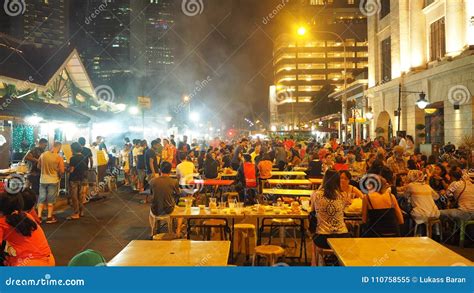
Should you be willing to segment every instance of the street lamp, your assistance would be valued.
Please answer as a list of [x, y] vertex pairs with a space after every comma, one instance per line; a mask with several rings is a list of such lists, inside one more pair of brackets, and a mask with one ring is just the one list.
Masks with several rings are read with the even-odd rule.
[[415, 94], [419, 94], [419, 98], [416, 102], [417, 105], [419, 109], [423, 110], [427, 107], [429, 103], [426, 99], [426, 95], [422, 90], [421, 92], [415, 91], [404, 91], [403, 92], [401, 82], [399, 85], [398, 107], [398, 108], [396, 112], [398, 119], [398, 123], [397, 132], [399, 132], [401, 127], [401, 102], [402, 94], [404, 93]]
[[166, 118], [165, 116], [165, 121], [169, 123], [170, 121], [171, 123], [172, 117], [171, 116], [167, 116]]
[[303, 36], [306, 34], [306, 28], [302, 26], [300, 27], [299, 27], [297, 31], [298, 35]]
[[133, 115], [138, 115], [140, 111], [138, 107], [134, 106], [129, 109], [129, 113]]
[[195, 112], [191, 112], [189, 116], [189, 119], [193, 122], [198, 122], [200, 120], [200, 116], [199, 113]]

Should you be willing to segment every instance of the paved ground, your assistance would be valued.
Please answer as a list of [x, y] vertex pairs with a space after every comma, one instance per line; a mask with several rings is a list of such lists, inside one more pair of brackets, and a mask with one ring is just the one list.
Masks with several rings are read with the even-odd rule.
[[[117, 193], [108, 195], [106, 199], [86, 204], [86, 216], [79, 221], [67, 221], [63, 220], [70, 214], [70, 210], [66, 206], [63, 211], [59, 211], [57, 216], [60, 221], [56, 224], [43, 226], [56, 259], [58, 265], [65, 266], [73, 256], [86, 249], [93, 249], [101, 252], [107, 260], [110, 260], [132, 240], [141, 239], [147, 239], [149, 236], [149, 227], [148, 220], [149, 206], [138, 203], [144, 197], [133, 193], [127, 189], [122, 189]], [[447, 246], [450, 248], [474, 262], [474, 247], [473, 243], [467, 243], [467, 248], [461, 249], [455, 246]], [[237, 265], [248, 265], [244, 257], [240, 257], [237, 261]], [[302, 265], [297, 263], [289, 263], [292, 265]]]

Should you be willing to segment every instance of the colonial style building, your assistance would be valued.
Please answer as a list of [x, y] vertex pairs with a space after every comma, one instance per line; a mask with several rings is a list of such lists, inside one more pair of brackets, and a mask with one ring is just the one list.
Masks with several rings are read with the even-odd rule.
[[[474, 128], [472, 95], [474, 91], [474, 0], [384, 0], [376, 2], [382, 5], [368, 17], [369, 69], [368, 89], [366, 95], [374, 113], [371, 136], [380, 135], [389, 138], [395, 135], [398, 130], [403, 131], [415, 137], [417, 143], [430, 143], [434, 145], [441, 145], [449, 142], [460, 145], [464, 137], [474, 135]], [[417, 106], [417, 101], [421, 100], [420, 92], [426, 94], [427, 106], [423, 109]]]

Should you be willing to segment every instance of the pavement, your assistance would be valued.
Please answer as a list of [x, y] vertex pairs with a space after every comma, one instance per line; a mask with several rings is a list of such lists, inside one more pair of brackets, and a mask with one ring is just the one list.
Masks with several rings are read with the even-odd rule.
[[[91, 249], [101, 252], [108, 262], [125, 247], [131, 240], [144, 240], [149, 239], [149, 226], [148, 222], [149, 206], [139, 203], [144, 197], [128, 188], [122, 187], [118, 192], [107, 194], [106, 198], [86, 204], [85, 217], [75, 221], [67, 221], [66, 217], [71, 214], [71, 210], [64, 201], [58, 205], [56, 216], [59, 221], [55, 224], [42, 224], [58, 266], [66, 266], [71, 258], [85, 249]], [[445, 245], [449, 248], [474, 262], [474, 243], [469, 242], [464, 249], [453, 245]], [[236, 259], [236, 265], [250, 265], [243, 255]], [[310, 238], [307, 243], [308, 251], [308, 259], [310, 259]], [[296, 262], [289, 265], [304, 265]]]

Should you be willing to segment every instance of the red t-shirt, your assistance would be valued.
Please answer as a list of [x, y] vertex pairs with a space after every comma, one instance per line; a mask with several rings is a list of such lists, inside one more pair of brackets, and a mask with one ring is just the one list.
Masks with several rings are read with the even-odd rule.
[[283, 143], [286, 150], [288, 150], [292, 148], [293, 146], [294, 148], [295, 142], [292, 140], [287, 140]]
[[[27, 259], [36, 259], [49, 257], [52, 253], [42, 228], [38, 225], [36, 230], [32, 232], [31, 237], [24, 236], [17, 232], [14, 227], [10, 226], [6, 221], [6, 217], [0, 217], [0, 241], [7, 241], [10, 246], [16, 251], [16, 256], [9, 257], [8, 262], [13, 265], [19, 261]], [[31, 215], [27, 214], [30, 219], [34, 221], [34, 219]]]

